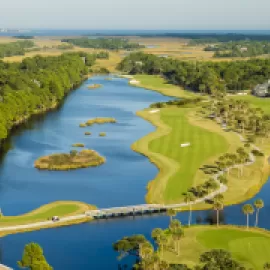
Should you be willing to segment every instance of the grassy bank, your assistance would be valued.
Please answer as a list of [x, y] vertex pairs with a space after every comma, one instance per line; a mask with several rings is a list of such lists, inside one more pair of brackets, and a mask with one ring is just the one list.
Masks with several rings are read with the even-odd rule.
[[218, 228], [211, 226], [196, 226], [186, 229], [185, 230], [185, 236], [180, 241], [180, 250], [181, 248], [180, 256], [176, 256], [175, 252], [167, 251], [164, 254], [164, 259], [171, 263], [184, 263], [192, 266], [198, 263], [200, 254], [210, 249], [223, 249], [231, 252], [233, 257], [244, 265], [248, 270], [249, 268], [256, 269], [263, 269], [264, 263], [268, 262], [270, 257], [270, 236], [269, 232], [253, 228], [247, 231], [242, 227], [222, 226]]
[[135, 85], [151, 90], [156, 91], [162, 94], [169, 96], [183, 98], [187, 98], [195, 96], [195, 94], [191, 92], [185, 90], [177, 86], [167, 83], [162, 77], [154, 75], [136, 75], [132, 76], [140, 83]]
[[58, 201], [44, 205], [37, 209], [25, 214], [17, 216], [2, 216], [0, 220], [0, 227], [9, 226], [13, 226], [38, 222], [44, 221], [51, 220], [52, 216], [57, 216], [62, 217], [66, 217], [81, 214], [88, 210], [96, 209], [96, 207], [89, 205], [85, 203], [74, 201]]

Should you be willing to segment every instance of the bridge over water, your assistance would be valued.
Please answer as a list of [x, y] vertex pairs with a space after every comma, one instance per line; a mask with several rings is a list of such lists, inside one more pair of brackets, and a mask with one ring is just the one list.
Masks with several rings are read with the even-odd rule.
[[152, 204], [144, 204], [140, 205], [135, 205], [119, 207], [108, 208], [93, 210], [86, 211], [85, 214], [95, 219], [104, 219], [116, 217], [133, 216], [144, 215], [154, 213], [160, 213], [165, 212], [169, 209], [174, 208], [176, 207], [170, 205]]

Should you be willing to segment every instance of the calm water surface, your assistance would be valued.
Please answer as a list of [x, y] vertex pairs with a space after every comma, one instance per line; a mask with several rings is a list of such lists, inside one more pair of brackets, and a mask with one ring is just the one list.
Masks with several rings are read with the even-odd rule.
[[[147, 158], [132, 151], [130, 147], [133, 142], [154, 130], [153, 126], [135, 115], [136, 111], [148, 107], [152, 102], [165, 101], [169, 99], [155, 92], [129, 86], [126, 79], [115, 78], [111, 81], [107, 81], [102, 77], [94, 77], [68, 96], [63, 107], [59, 110], [48, 114], [43, 121], [35, 122], [32, 129], [25, 130], [12, 138], [13, 149], [8, 152], [3, 161], [0, 168], [0, 203], [3, 213], [7, 215], [15, 215], [24, 213], [46, 203], [58, 200], [78, 200], [104, 207], [144, 203], [145, 188], [149, 180], [153, 179], [157, 173], [157, 168], [149, 162]], [[24, 245], [32, 241], [40, 244], [44, 249], [46, 257], [55, 270], [117, 269], [118, 262], [116, 258], [116, 254], [112, 249], [112, 243], [124, 236], [138, 233], [150, 236], [151, 230], [156, 227], [165, 228], [170, 220], [165, 216], [143, 217], [119, 219], [107, 221], [99, 221], [73, 226], [39, 231], [8, 236], [0, 239], [0, 261], [18, 270], [15, 262], [21, 258]], [[82, 142], [88, 147], [94, 149], [106, 157], [107, 163], [97, 168], [91, 168], [67, 172], [41, 172], [33, 168], [33, 161], [40, 156], [58, 152], [66, 152], [71, 150], [71, 143]], [[270, 220], [268, 216], [270, 208], [270, 200], [269, 195], [270, 186], [268, 182], [258, 196], [264, 199], [266, 206], [261, 212], [260, 222], [262, 227], [270, 228]], [[240, 213], [241, 205], [225, 208], [224, 215], [224, 223], [244, 224], [246, 218]], [[84, 128], [79, 128], [79, 124], [92, 117], [113, 117], [117, 119], [117, 124], [108, 124]], [[193, 222], [200, 221], [204, 222], [211, 213], [206, 211], [195, 213]], [[103, 87], [97, 90], [87, 90], [87, 83], [102, 83]], [[182, 213], [178, 215], [183, 223], [187, 222], [187, 213]], [[98, 132], [106, 132], [108, 137], [102, 138], [98, 136]], [[84, 131], [92, 131], [92, 136], [85, 136]]]

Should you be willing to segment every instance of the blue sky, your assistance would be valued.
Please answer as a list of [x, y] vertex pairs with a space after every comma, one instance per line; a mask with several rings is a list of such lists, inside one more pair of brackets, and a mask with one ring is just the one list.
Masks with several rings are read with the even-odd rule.
[[1, 0], [0, 7], [0, 27], [19, 28], [44, 28], [67, 29], [180, 29], [193, 29], [197, 30], [202, 29], [224, 29], [228, 30], [233, 29], [255, 29], [270, 30], [270, 0]]

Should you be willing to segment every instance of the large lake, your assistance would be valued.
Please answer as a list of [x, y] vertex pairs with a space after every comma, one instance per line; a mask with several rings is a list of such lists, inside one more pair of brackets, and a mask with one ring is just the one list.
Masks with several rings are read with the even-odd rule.
[[[156, 167], [145, 157], [131, 150], [131, 144], [155, 129], [151, 124], [136, 116], [136, 111], [146, 108], [153, 102], [164, 101], [170, 99], [156, 92], [129, 86], [127, 79], [115, 78], [111, 81], [106, 80], [102, 77], [95, 77], [87, 81], [67, 97], [64, 104], [59, 110], [48, 113], [44, 119], [32, 121], [31, 128], [25, 129], [12, 137], [12, 148], [5, 156], [0, 167], [0, 205], [4, 215], [15, 215], [24, 213], [47, 203], [58, 200], [77, 200], [103, 207], [117, 206], [144, 203], [147, 183], [154, 178], [158, 171]], [[164, 216], [155, 216], [119, 219], [104, 221], [97, 221], [73, 226], [39, 231], [7, 236], [0, 239], [0, 261], [17, 270], [16, 261], [20, 260], [25, 243], [36, 242], [43, 247], [47, 260], [56, 270], [117, 269], [117, 255], [112, 249], [112, 243], [124, 236], [138, 233], [150, 236], [151, 230], [156, 227], [166, 228], [170, 219]], [[41, 156], [57, 152], [68, 152], [71, 148], [71, 144], [78, 142], [84, 143], [86, 147], [94, 149], [106, 157], [107, 162], [99, 167], [66, 172], [55, 172], [39, 171], [32, 167], [35, 159]], [[261, 211], [260, 226], [270, 229], [270, 219], [268, 215], [270, 208], [270, 186], [269, 181], [257, 197], [263, 198], [267, 206]], [[241, 205], [226, 208], [224, 212], [225, 223], [244, 224], [245, 218], [241, 212]], [[117, 119], [117, 124], [108, 124], [84, 128], [79, 127], [80, 123], [95, 117], [113, 117]], [[194, 220], [205, 222], [212, 212], [205, 211], [194, 213]], [[103, 87], [96, 90], [87, 90], [88, 83], [101, 83]], [[187, 223], [187, 213], [177, 215], [183, 223]], [[98, 137], [99, 132], [107, 132], [107, 137]], [[92, 131], [92, 136], [85, 136], [84, 131]]]

